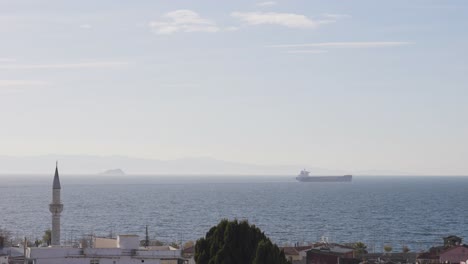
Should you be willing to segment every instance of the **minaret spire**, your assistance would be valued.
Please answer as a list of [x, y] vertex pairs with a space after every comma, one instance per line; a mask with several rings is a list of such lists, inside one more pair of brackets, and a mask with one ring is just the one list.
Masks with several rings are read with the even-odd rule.
[[51, 246], [60, 246], [60, 219], [61, 215], [60, 215], [63, 210], [63, 205], [61, 202], [61, 188], [58, 170], [58, 161], [56, 161], [56, 167], [55, 172], [52, 189], [52, 202], [49, 206], [49, 210], [52, 214], [52, 229]]
[[56, 161], [56, 166], [54, 178], [53, 183], [53, 189], [61, 189], [60, 180], [59, 181], [58, 165], [58, 161]]

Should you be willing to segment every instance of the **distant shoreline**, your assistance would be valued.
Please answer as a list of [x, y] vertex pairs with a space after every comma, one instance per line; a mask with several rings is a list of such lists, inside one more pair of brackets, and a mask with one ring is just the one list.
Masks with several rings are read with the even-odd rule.
[[[250, 184], [275, 183], [294, 184], [306, 186], [323, 185], [347, 185], [351, 186], [355, 184], [368, 183], [381, 184], [395, 182], [433, 182], [436, 184], [447, 182], [459, 181], [463, 182], [468, 181], [468, 176], [390, 176], [386, 175], [374, 176], [353, 176], [353, 182], [333, 182], [329, 183], [325, 182], [298, 182], [293, 175], [205, 175], [201, 174], [183, 175], [170, 175], [166, 174], [152, 175], [125, 175], [119, 176], [88, 174], [61, 174], [61, 181], [68, 186], [79, 185], [119, 185], [170, 184]], [[15, 186], [51, 185], [50, 175], [43, 174], [39, 175], [24, 174], [20, 175], [4, 174], [0, 174], [0, 187]]]
[[[118, 175], [115, 177], [171, 177], [175, 176], [192, 177], [296, 177], [295, 174], [288, 175], [284, 174], [224, 174], [202, 173], [195, 173], [191, 174], [181, 173], [139, 173], [137, 174], [127, 173], [124, 175]], [[418, 177], [468, 177], [468, 175], [415, 175], [417, 174], [409, 175], [396, 175], [378, 174], [374, 175], [368, 174], [351, 174], [355, 177], [399, 177], [397, 178], [409, 177], [413, 178]], [[0, 173], [0, 177], [7, 176], [29, 176], [50, 177], [51, 173]], [[61, 175], [72, 176], [72, 177], [79, 176], [86, 176], [93, 177], [97, 176], [106, 177], [114, 177], [114, 175], [109, 175], [101, 173], [61, 173]], [[337, 174], [323, 175], [311, 175], [314, 176], [342, 176], [341, 174]]]

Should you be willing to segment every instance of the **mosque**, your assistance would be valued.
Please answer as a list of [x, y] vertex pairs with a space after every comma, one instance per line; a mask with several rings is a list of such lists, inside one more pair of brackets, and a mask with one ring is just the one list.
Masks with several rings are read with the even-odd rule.
[[52, 215], [51, 247], [30, 247], [26, 249], [25, 259], [25, 263], [36, 264], [133, 264], [140, 263], [163, 264], [183, 264], [189, 262], [182, 257], [182, 250], [167, 246], [149, 247], [141, 247], [138, 235], [120, 235], [115, 238], [105, 238], [93, 237], [93, 247], [69, 247], [61, 245], [60, 231], [61, 223], [61, 214], [64, 208], [61, 199], [61, 187], [58, 168], [57, 162], [52, 187], [52, 201], [49, 205], [49, 210]]

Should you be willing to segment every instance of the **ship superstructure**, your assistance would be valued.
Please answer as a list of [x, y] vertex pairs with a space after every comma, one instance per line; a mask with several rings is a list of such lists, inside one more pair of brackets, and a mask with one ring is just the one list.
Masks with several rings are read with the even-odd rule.
[[305, 169], [302, 169], [296, 179], [297, 180], [301, 182], [351, 182], [352, 180], [352, 175], [334, 176], [310, 176], [310, 172]]

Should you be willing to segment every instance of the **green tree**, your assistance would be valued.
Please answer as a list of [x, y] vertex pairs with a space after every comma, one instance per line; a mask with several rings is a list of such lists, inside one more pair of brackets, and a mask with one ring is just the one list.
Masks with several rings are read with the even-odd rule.
[[170, 246], [174, 248], [180, 249], [178, 248], [181, 246], [178, 246], [180, 245], [175, 242], [172, 242], [168, 245]]
[[386, 253], [390, 253], [393, 249], [394, 248], [390, 245], [384, 245], [384, 250]]
[[249, 225], [248, 221], [229, 221], [224, 218], [218, 225], [211, 228], [207, 233], [205, 237], [198, 240], [195, 245], [195, 260], [197, 264], [288, 264], [284, 254], [280, 249], [267, 238], [261, 230], [254, 225]]
[[190, 241], [185, 242], [183, 246], [184, 249], [194, 246], [195, 244], [192, 240], [188, 240]]
[[37, 247], [42, 244], [42, 240], [36, 239], [34, 243], [35, 247]]
[[366, 245], [362, 242], [357, 242], [352, 245], [354, 250], [354, 253], [357, 258], [360, 258], [363, 254], [367, 254], [367, 245]]
[[49, 247], [51, 243], [51, 238], [52, 234], [50, 229], [46, 230], [44, 233], [42, 241], [43, 240]]
[[278, 250], [277, 246], [272, 244], [270, 240], [263, 240], [258, 243], [256, 254], [254, 259], [252, 263], [255, 264], [280, 264], [287, 263], [286, 258], [283, 251]]

